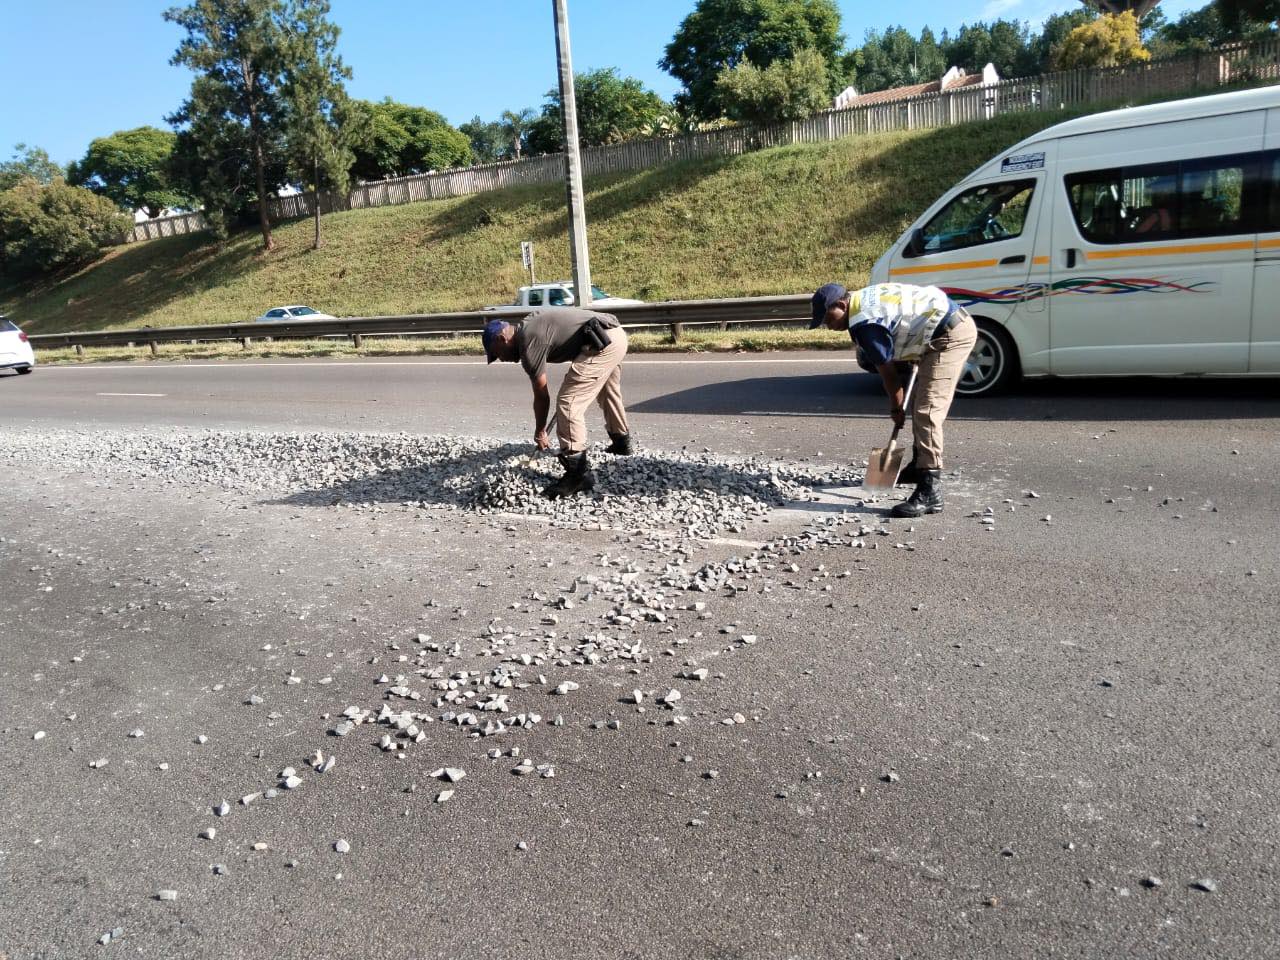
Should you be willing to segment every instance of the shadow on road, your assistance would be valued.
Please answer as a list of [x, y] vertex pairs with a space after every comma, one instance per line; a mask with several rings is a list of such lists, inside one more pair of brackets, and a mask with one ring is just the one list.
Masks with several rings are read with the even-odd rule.
[[[1106, 421], [1253, 419], [1280, 418], [1280, 379], [1186, 379], [1136, 378], [1055, 379], [1026, 381], [1008, 393], [990, 398], [957, 398], [950, 416], [958, 420], [1025, 420]], [[712, 383], [651, 398], [630, 406], [634, 412], [646, 414], [839, 417], [843, 418], [884, 417], [886, 400], [877, 376], [859, 372], [801, 376], [764, 377]]]

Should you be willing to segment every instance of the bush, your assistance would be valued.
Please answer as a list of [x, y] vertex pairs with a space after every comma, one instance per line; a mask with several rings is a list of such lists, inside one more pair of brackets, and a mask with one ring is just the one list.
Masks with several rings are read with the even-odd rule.
[[46, 185], [29, 178], [0, 193], [0, 270], [14, 276], [30, 276], [84, 263], [96, 257], [102, 247], [118, 240], [132, 228], [132, 220], [109, 200], [83, 188], [69, 185], [59, 178]]

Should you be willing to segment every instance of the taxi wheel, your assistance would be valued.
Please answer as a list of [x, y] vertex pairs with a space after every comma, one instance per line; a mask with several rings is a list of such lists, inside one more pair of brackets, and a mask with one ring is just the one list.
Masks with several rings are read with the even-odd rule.
[[1017, 349], [1012, 339], [1001, 325], [985, 318], [976, 318], [977, 338], [972, 351], [966, 362], [956, 389], [957, 396], [978, 397], [993, 395], [1008, 388], [1020, 378], [1020, 367]]

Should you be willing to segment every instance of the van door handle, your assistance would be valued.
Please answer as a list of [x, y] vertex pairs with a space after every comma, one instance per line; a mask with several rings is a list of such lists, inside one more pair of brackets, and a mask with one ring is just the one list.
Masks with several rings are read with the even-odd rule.
[[1012, 255], [1004, 258], [999, 261], [999, 265], [1009, 265], [1026, 263], [1026, 255]]
[[1070, 269], [1075, 267], [1077, 262], [1077, 248], [1067, 248], [1065, 251], [1065, 262], [1066, 268]]

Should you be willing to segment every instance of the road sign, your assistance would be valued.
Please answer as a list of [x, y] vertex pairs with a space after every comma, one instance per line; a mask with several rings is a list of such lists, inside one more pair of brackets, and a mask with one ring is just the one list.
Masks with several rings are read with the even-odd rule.
[[530, 281], [531, 284], [535, 282], [534, 275], [533, 243], [529, 241], [523, 241], [521, 244], [521, 256], [524, 267], [529, 271]]

